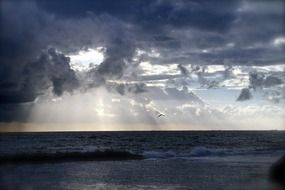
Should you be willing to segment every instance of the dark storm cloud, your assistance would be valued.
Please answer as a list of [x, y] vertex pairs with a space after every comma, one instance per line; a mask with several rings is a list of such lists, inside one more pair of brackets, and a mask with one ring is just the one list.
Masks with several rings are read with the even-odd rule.
[[[54, 94], [59, 96], [66, 92], [71, 92], [81, 84], [70, 67], [67, 54], [91, 47], [102, 46], [106, 48], [104, 61], [97, 67], [89, 72], [86, 77], [89, 81], [88, 86], [93, 87], [105, 85], [107, 79], [120, 79], [129, 68], [138, 65], [133, 60], [137, 48], [145, 50], [154, 49], [161, 54], [157, 59], [146, 55], [145, 60], [156, 64], [175, 63], [184, 75], [188, 73], [183, 65], [188, 64], [203, 65], [212, 64], [261, 65], [283, 63], [285, 58], [283, 54], [284, 45], [272, 45], [272, 40], [283, 35], [284, 30], [283, 1], [258, 1], [224, 0], [216, 2], [209, 0], [204, 1], [174, 0], [122, 0], [118, 1], [110, 0], [62, 0], [58, 1], [48, 0], [39, 0], [15, 1], [1, 0], [0, 39], [0, 95], [1, 103], [19, 103], [35, 101], [36, 97], [51, 88]], [[123, 94], [129, 91], [129, 87], [119, 87], [118, 92]], [[140, 92], [140, 86], [131, 88], [134, 93]], [[268, 79], [267, 84], [271, 84], [276, 79]], [[225, 77], [230, 76], [230, 70], [226, 70]], [[252, 85], [256, 85], [258, 80], [252, 79]], [[203, 80], [202, 73], [198, 80]]]
[[224, 75], [224, 79], [228, 79], [234, 76], [232, 70], [233, 72], [233, 68], [230, 64], [230, 66], [228, 66], [225, 68]]
[[186, 68], [181, 64], [180, 64], [177, 66], [181, 73], [181, 74], [186, 76], [189, 75], [189, 72], [187, 68]]
[[0, 47], [1, 49], [0, 54], [1, 58], [1, 62], [26, 61], [26, 59], [31, 60], [44, 48], [43, 44], [36, 43], [36, 38], [41, 35], [41, 30], [49, 24], [50, 18], [49, 16], [37, 8], [36, 4], [32, 1], [1, 1], [1, 33], [0, 38], [1, 42]]
[[28, 91], [34, 94], [44, 93], [44, 91], [52, 86], [54, 94], [60, 96], [65, 90], [70, 92], [78, 86], [78, 82], [74, 72], [70, 67], [69, 64], [70, 59], [62, 54], [55, 51], [55, 49], [49, 49], [43, 52], [40, 56], [37, 61], [26, 64], [26, 65], [23, 71], [23, 78], [24, 76], [22, 87], [22, 91]]
[[263, 84], [264, 78], [264, 74], [260, 73], [253, 72], [255, 73], [250, 73], [249, 76], [249, 83], [250, 83], [249, 87], [254, 89], [254, 90], [258, 88], [261, 88]]
[[177, 62], [187, 64], [191, 63], [202, 64], [226, 64], [230, 63], [232, 65], [260, 65], [281, 64], [285, 61], [284, 50], [284, 44], [277, 45], [273, 43], [276, 38], [284, 36], [284, 1], [240, 1], [232, 12], [235, 17], [234, 21], [230, 22], [229, 29], [223, 31], [219, 30], [215, 31], [211, 30], [207, 30], [207, 31], [191, 27], [186, 29], [184, 28], [176, 28], [170, 27], [169, 30], [172, 30], [167, 35], [179, 40], [181, 44], [182, 49], [168, 47], [164, 52], [160, 53], [166, 62]]
[[228, 29], [231, 23], [235, 18], [234, 12], [239, 1], [228, 1], [224, 0], [219, 2], [219, 4], [212, 1], [194, 1], [180, 0], [176, 1], [166, 0], [125, 0], [115, 1], [111, 0], [97, 1], [87, 0], [82, 3], [77, 0], [67, 0], [57, 1], [39, 0], [38, 2], [40, 7], [61, 17], [67, 18], [74, 17], [84, 17], [88, 13], [93, 12], [95, 15], [106, 14], [119, 18], [128, 22], [135, 23], [143, 27], [148, 27], [149, 30], [158, 29], [162, 26], [169, 25], [176, 27], [187, 27], [191, 26], [207, 30], [220, 31]]
[[[33, 103], [39, 95], [45, 94], [48, 89], [52, 88], [53, 93], [58, 96], [62, 95], [64, 91], [71, 92], [78, 87], [79, 84], [74, 72], [69, 65], [69, 57], [67, 57], [62, 54], [57, 52], [53, 49], [49, 49], [42, 52], [38, 59], [35, 61], [27, 63], [17, 77], [18, 83], [9, 83], [5, 81], [1, 83], [0, 99], [0, 103], [1, 113], [0, 120], [9, 121], [13, 118], [18, 119], [22, 121], [29, 112], [31, 107]], [[23, 103], [27, 103], [26, 105]]]
[[268, 87], [269, 87], [282, 84], [282, 80], [280, 78], [270, 75], [271, 76], [267, 76], [264, 80], [263, 82], [263, 86]]
[[[44, 47], [44, 44], [36, 43], [36, 38], [41, 35], [41, 31], [50, 18], [37, 9], [35, 4], [31, 1], [1, 1], [1, 14], [0, 53], [1, 62], [0, 69], [0, 91], [1, 103], [14, 103], [33, 102], [38, 94], [28, 82], [30, 76], [28, 76], [29, 72], [28, 65], [33, 65], [32, 63], [41, 52]], [[35, 86], [39, 83], [38, 79], [30, 82], [34, 83], [33, 86]], [[40, 75], [45, 71], [40, 71], [40, 73], [32, 73], [33, 76]], [[46, 86], [42, 86], [43, 89]], [[32, 69], [37, 69], [37, 67]], [[46, 79], [41, 79], [42, 81]]]
[[[51, 86], [53, 89], [53, 93], [58, 96], [62, 95], [64, 91], [70, 92], [79, 85], [74, 72], [70, 69], [69, 62], [69, 58], [49, 47], [55, 47], [64, 52], [68, 52], [81, 49], [84, 45], [89, 46], [87, 39], [95, 39], [91, 36], [99, 36], [98, 39], [103, 40], [107, 49], [104, 61], [97, 70], [101, 77], [109, 76], [120, 77], [127, 63], [131, 58], [135, 48], [131, 48], [131, 41], [126, 38], [121, 38], [125, 32], [121, 26], [120, 21], [116, 22], [115, 19], [105, 16], [93, 20], [89, 18], [81, 20], [58, 20], [51, 14], [39, 9], [38, 5], [33, 1], [1, 1], [1, 42], [0, 95], [2, 103], [15, 103], [30, 102], [34, 101], [37, 96], [43, 93]], [[80, 30], [73, 25], [79, 24]], [[109, 22], [102, 26], [99, 23]], [[99, 35], [106, 32], [103, 38]], [[88, 29], [90, 22], [92, 26]], [[93, 31], [94, 27], [99, 29]], [[104, 32], [99, 31], [100, 29]]]
[[125, 69], [127, 68], [128, 64], [132, 64], [132, 59], [134, 55], [135, 51], [135, 47], [133, 41], [128, 38], [124, 32], [125, 31], [115, 31], [114, 35], [109, 37], [112, 39], [108, 47], [107, 48], [104, 61], [101, 63], [97, 69], [98, 74], [102, 75], [104, 78], [111, 79], [117, 79], [122, 77]]
[[270, 87], [282, 84], [282, 80], [281, 79], [277, 77], [272, 75], [272, 74], [265, 76], [265, 74], [261, 73], [254, 72], [249, 74], [249, 81], [250, 83], [249, 87], [254, 89], [255, 90], [259, 88], [268, 87]]
[[[277, 7], [282, 7], [282, 1], [273, 1], [276, 3], [266, 3], [266, 1], [222, 1], [218, 3], [211, 1], [190, 1], [180, 0], [176, 1], [162, 0], [130, 0], [113, 1], [109, 0], [99, 1], [87, 0], [83, 2], [76, 0], [67, 0], [55, 1], [39, 0], [34, 3], [34, 1], [1, 1], [1, 25], [5, 28], [1, 30], [1, 60], [11, 61], [11, 58], [27, 58], [32, 59], [43, 48], [50, 45], [58, 47], [64, 52], [90, 46], [108, 44], [111, 49], [109, 41], [110, 35], [128, 31], [127, 39], [130, 34], [134, 36], [134, 40], [140, 41], [144, 44], [137, 47], [146, 48], [153, 46], [160, 48], [164, 47], [169, 49], [164, 53], [176, 56], [187, 53], [187, 48], [189, 54], [185, 58], [188, 62], [197, 60], [207, 64], [223, 64], [225, 59], [230, 60], [236, 64], [247, 64], [249, 60], [256, 64], [275, 63], [285, 58], [280, 55], [281, 49], [253, 47], [257, 43], [267, 43], [274, 38], [283, 34], [283, 12]], [[202, 50], [213, 47], [221, 48], [217, 51], [208, 51], [207, 53], [191, 52], [194, 48]], [[229, 43], [236, 45], [231, 49], [224, 47]], [[114, 64], [120, 73], [122, 64]], [[110, 67], [106, 64], [102, 70]], [[117, 24], [113, 24], [111, 20], [115, 20]], [[94, 41], [94, 35], [99, 39]], [[124, 26], [131, 25], [132, 29]], [[100, 32], [97, 28], [103, 28]], [[265, 8], [267, 4], [272, 5]]]
[[10, 92], [5, 92], [0, 94], [0, 104], [11, 103], [20, 103], [33, 102], [36, 98], [37, 94], [28, 92], [14, 91]]
[[7, 104], [0, 104], [0, 121], [3, 122], [4, 122], [22, 121], [23, 122], [28, 121], [30, 114], [31, 110], [33, 106], [32, 104], [14, 104], [16, 103], [9, 104], [5, 103]]
[[108, 83], [106, 86], [107, 90], [111, 91], [112, 92], [116, 91], [115, 92], [121, 95], [126, 95], [130, 94], [131, 95], [138, 94], [142, 93], [147, 92], [147, 88], [145, 84], [143, 83], [119, 83], [121, 84], [113, 83]]
[[237, 101], [244, 101], [248, 100], [252, 98], [252, 95], [249, 88], [243, 88], [241, 91], [241, 92], [238, 98], [237, 97]]

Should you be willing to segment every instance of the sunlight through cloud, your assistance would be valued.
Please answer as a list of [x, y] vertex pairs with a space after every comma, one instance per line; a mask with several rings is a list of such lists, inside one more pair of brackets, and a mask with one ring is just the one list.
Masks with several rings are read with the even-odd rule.
[[99, 47], [95, 49], [92, 49], [82, 50], [75, 54], [71, 54], [69, 55], [70, 59], [70, 65], [73, 70], [80, 71], [86, 71], [90, 69], [90, 67], [98, 65], [103, 62], [104, 58], [104, 49], [103, 47]]

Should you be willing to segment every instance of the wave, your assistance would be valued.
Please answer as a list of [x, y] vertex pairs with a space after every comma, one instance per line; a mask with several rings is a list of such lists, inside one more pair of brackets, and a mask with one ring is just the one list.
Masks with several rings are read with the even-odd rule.
[[173, 151], [145, 151], [143, 154], [144, 157], [148, 159], [159, 159], [178, 158], [186, 158], [201, 157], [220, 156], [225, 156], [230, 155], [230, 152], [228, 150], [224, 149], [213, 149], [201, 146], [197, 146], [199, 147], [194, 147], [190, 152], [186, 153], [177, 153]]
[[194, 147], [191, 151], [189, 155], [193, 157], [197, 157], [214, 156], [225, 156], [229, 154], [229, 151], [225, 149], [214, 149], [201, 146], [197, 146], [199, 147]]
[[57, 162], [64, 161], [62, 162], [71, 161], [97, 161], [118, 160], [137, 160], [144, 159], [143, 155], [133, 153], [128, 151], [127, 151], [105, 150], [104, 151], [86, 152], [67, 152], [45, 153], [20, 153], [12, 155], [0, 155], [0, 163], [8, 163], [13, 162], [11, 163], [20, 162], [30, 162], [34, 163], [39, 162]]
[[28, 162], [32, 163], [43, 162], [56, 162], [79, 161], [106, 161], [129, 160], [157, 159], [188, 159], [195, 158], [216, 157], [235, 156], [244, 155], [267, 154], [271, 154], [276, 153], [280, 154], [285, 154], [285, 150], [271, 150], [266, 149], [258, 150], [248, 149], [244, 149], [235, 148], [237, 149], [215, 148], [211, 148], [200, 146], [191, 148], [190, 152], [176, 152], [171, 150], [163, 151], [149, 150], [151, 151], [145, 151], [140, 154], [131, 151], [111, 150], [101, 150], [82, 152], [49, 152], [47, 153], [43, 152], [23, 153], [0, 155], [0, 164], [7, 163], [17, 163]]
[[144, 158], [149, 159], [161, 159], [172, 158], [176, 158], [177, 156], [177, 154], [173, 151], [167, 151], [163, 152], [159, 151], [144, 151], [142, 155], [143, 155]]
[[184, 159], [193, 158], [214, 157], [238, 156], [245, 155], [267, 154], [277, 153], [280, 154], [284, 154], [285, 150], [273, 150], [263, 149], [259, 150], [247, 149], [236, 149], [216, 148], [209, 148], [201, 146], [196, 146], [198, 147], [193, 147], [190, 152], [186, 153], [177, 153], [173, 151], [146, 151], [142, 154], [144, 158], [149, 159], [171, 159], [180, 158]]

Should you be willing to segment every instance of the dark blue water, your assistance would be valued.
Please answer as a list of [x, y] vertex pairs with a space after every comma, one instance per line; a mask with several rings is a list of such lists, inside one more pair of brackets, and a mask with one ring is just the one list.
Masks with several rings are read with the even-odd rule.
[[142, 155], [145, 158], [159, 158], [163, 159], [170, 158], [189, 158], [198, 157], [221, 156], [264, 154], [273, 154], [285, 152], [285, 132], [279, 131], [187, 131], [181, 131], [177, 132], [69, 132], [47, 133], [6, 133], [0, 135], [0, 156], [13, 155], [15, 156], [25, 154], [31, 156], [37, 154], [56, 154], [75, 153], [80, 154], [96, 152], [113, 151], [127, 152], [138, 155]]
[[100, 132], [36, 133], [6, 133], [0, 135], [0, 189], [9, 190], [36, 190], [40, 189], [67, 190], [92, 190], [96, 189], [121, 190], [129, 189], [134, 190], [166, 190], [210, 190], [250, 190], [254, 189], [265, 190], [271, 190], [275, 187], [268, 178], [271, 165], [279, 159], [285, 152], [285, 133], [280, 131], [186, 131], [179, 132]]

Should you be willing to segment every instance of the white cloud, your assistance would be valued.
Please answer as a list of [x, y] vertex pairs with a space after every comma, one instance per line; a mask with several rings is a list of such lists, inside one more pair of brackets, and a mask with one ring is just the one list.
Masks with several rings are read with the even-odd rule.
[[278, 37], [273, 40], [273, 45], [276, 46], [280, 46], [285, 44], [285, 37]]
[[103, 47], [99, 47], [95, 49], [92, 49], [82, 50], [74, 54], [67, 55], [70, 57], [70, 65], [73, 70], [78, 71], [86, 71], [90, 69], [90, 65], [92, 68], [92, 63], [94, 66], [98, 65], [103, 62], [104, 58], [104, 49]]
[[175, 75], [179, 74], [179, 72], [177, 68], [177, 64], [168, 64], [158, 65], [152, 64], [149, 62], [142, 62], [140, 63], [140, 67], [142, 70], [142, 74], [145, 75], [162, 75], [160, 74], [169, 75]]

